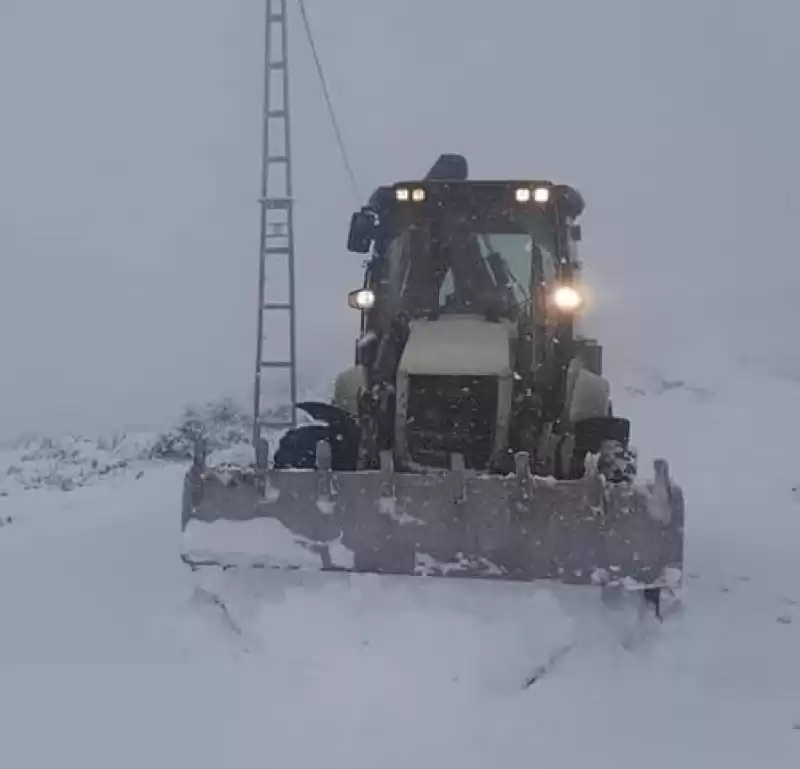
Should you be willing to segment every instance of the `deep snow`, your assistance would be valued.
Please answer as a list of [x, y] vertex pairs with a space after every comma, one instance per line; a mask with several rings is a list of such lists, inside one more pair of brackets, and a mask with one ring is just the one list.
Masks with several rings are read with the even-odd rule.
[[[202, 577], [193, 574], [178, 560], [181, 465], [143, 460], [139, 451], [125, 468], [113, 465], [121, 447], [82, 447], [89, 464], [25, 449], [4, 451], [3, 463], [18, 468], [5, 480], [0, 515], [13, 521], [0, 529], [0, 757], [8, 767], [217, 767], [260, 766], [403, 767], [421, 765], [557, 769], [641, 766], [651, 769], [780, 769], [800, 766], [800, 494], [794, 435], [800, 434], [797, 384], [729, 368], [726, 376], [679, 383], [654, 374], [629, 373], [614, 381], [616, 411], [630, 415], [645, 476], [654, 456], [667, 456], [687, 503], [687, 578], [683, 610], [633, 646], [623, 645], [633, 626], [631, 613], [603, 607], [584, 591], [418, 578], [398, 579], [300, 574]], [[80, 484], [21, 484], [19, 477], [67, 477], [93, 466], [114, 468]], [[555, 658], [552, 670], [525, 691], [520, 683]], [[755, 395], [775, 415], [766, 419], [747, 406]]]

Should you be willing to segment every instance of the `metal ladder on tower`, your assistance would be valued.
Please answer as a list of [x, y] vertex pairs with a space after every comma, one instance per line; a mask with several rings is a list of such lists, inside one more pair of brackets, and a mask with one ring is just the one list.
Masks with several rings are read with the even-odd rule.
[[[297, 423], [297, 395], [294, 236], [288, 62], [287, 0], [266, 0], [265, 68], [264, 77], [262, 182], [260, 202], [261, 214], [258, 290], [258, 324], [255, 367], [253, 445], [257, 447], [264, 429], [294, 427]], [[278, 369], [289, 374], [290, 417], [284, 420], [264, 412], [264, 373]], [[266, 350], [265, 335], [272, 329], [267, 317], [277, 314], [288, 316], [288, 353], [270, 357]], [[278, 260], [285, 260], [286, 285], [283, 297], [267, 299], [267, 269]]]

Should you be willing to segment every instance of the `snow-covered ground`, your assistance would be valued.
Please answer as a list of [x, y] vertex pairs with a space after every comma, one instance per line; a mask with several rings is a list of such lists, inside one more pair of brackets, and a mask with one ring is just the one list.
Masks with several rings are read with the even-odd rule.
[[[400, 579], [287, 574], [226, 575], [211, 585], [192, 573], [178, 560], [182, 463], [148, 460], [153, 441], [137, 436], [103, 446], [75, 439], [8, 449], [1, 454], [0, 517], [13, 521], [0, 529], [0, 754], [7, 767], [165, 767], [387, 767], [436, 766], [525, 768], [784, 769], [800, 767], [800, 474], [794, 442], [800, 428], [797, 384], [741, 370], [716, 368], [728, 376], [664, 377], [655, 369], [642, 373], [617, 364], [615, 409], [631, 417], [645, 475], [654, 456], [666, 455], [687, 502], [687, 574], [684, 609], [636, 645], [628, 645], [631, 615], [602, 607], [583, 591], [417, 578]], [[547, 674], [526, 690], [521, 681], [553, 662]]]

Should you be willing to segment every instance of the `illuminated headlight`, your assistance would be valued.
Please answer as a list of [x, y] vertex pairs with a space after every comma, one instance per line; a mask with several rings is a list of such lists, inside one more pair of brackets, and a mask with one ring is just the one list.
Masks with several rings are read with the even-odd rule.
[[515, 195], [517, 202], [526, 203], [530, 201], [531, 197], [531, 190], [528, 188], [519, 188], [515, 190]]
[[545, 187], [539, 187], [534, 190], [534, 200], [539, 203], [544, 203], [548, 202], [549, 198], [549, 189]]
[[351, 292], [348, 296], [348, 303], [351, 308], [357, 309], [362, 311], [372, 309], [376, 301], [375, 293], [370, 289], [362, 289]]
[[561, 286], [553, 292], [552, 297], [553, 302], [557, 308], [563, 311], [575, 311], [582, 305], [583, 301], [581, 294], [574, 288], [570, 286]]
[[420, 188], [417, 188], [412, 191], [412, 200], [416, 202], [421, 202], [425, 200], [426, 195], [424, 189]]
[[396, 188], [396, 199], [399, 201], [409, 201], [409, 190], [406, 188]]

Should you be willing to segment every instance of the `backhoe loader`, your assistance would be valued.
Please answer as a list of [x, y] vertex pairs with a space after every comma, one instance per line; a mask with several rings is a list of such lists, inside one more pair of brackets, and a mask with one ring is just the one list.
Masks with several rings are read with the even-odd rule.
[[297, 403], [313, 420], [283, 433], [272, 457], [267, 440], [257, 441], [250, 464], [211, 466], [201, 444], [185, 477], [182, 521], [185, 561], [196, 567], [204, 564], [526, 580], [555, 580], [567, 584], [621, 585], [655, 594], [680, 582], [683, 564], [684, 510], [681, 488], [671, 480], [666, 460], [655, 461], [653, 480], [639, 483], [628, 419], [614, 413], [609, 382], [603, 375], [602, 346], [577, 332], [576, 321], [587, 303], [575, 246], [581, 239], [582, 195], [569, 185], [534, 179], [471, 180], [461, 155], [441, 155], [425, 177], [379, 187], [350, 221], [347, 249], [367, 257], [362, 285], [349, 293], [348, 303], [361, 317], [353, 364], [336, 378], [332, 401]]

